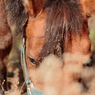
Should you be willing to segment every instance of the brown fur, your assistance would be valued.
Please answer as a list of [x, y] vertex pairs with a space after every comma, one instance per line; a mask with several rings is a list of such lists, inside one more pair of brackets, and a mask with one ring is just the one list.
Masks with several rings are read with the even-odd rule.
[[0, 83], [1, 85], [3, 81], [5, 81], [3, 86], [2, 84], [2, 87], [4, 87], [4, 90], [8, 90], [7, 85], [7, 70], [8, 56], [11, 50], [12, 46], [12, 32], [16, 33], [20, 32], [24, 32], [24, 27], [27, 20], [27, 15], [22, 4], [21, 0], [8, 0], [10, 1], [6, 0], [0, 0]]
[[95, 0], [80, 0], [81, 4], [83, 8], [83, 15], [87, 18], [91, 17], [95, 15]]
[[[40, 68], [41, 64], [42, 65], [41, 61], [43, 61], [45, 57], [51, 54], [53, 54], [57, 56], [60, 60], [62, 60], [62, 54], [65, 53], [69, 53], [71, 57], [70, 58], [77, 54], [83, 55], [81, 58], [83, 57], [83, 59], [77, 60], [71, 59], [70, 61], [66, 61], [63, 58], [64, 62], [62, 63], [59, 62], [58, 65], [60, 65], [64, 66], [64, 64], [68, 64], [66, 65], [73, 64], [77, 64], [82, 67], [88, 63], [84, 64], [87, 60], [85, 60], [85, 58], [86, 56], [88, 60], [89, 59], [91, 55], [91, 49], [90, 51], [91, 46], [89, 36], [89, 32], [87, 24], [87, 18], [86, 20], [82, 13], [82, 6], [79, 4], [81, 3], [74, 0], [42, 0], [44, 1], [42, 9], [38, 13], [36, 16], [33, 13], [32, 15], [29, 13], [29, 18], [27, 23], [26, 32], [26, 61], [29, 75], [31, 80], [35, 85], [35, 87], [41, 90], [42, 90], [46, 87], [47, 88], [51, 87], [49, 88], [55, 87], [53, 88], [57, 89], [58, 86], [59, 91], [57, 90], [54, 91], [58, 91], [58, 95], [67, 95], [62, 93], [65, 93], [60, 91], [64, 88], [65, 89], [64, 91], [68, 91], [65, 88], [67, 86], [70, 90], [70, 83], [69, 85], [70, 81], [73, 89], [73, 83], [72, 81], [76, 82], [76, 80], [72, 80], [72, 76], [71, 78], [72, 73], [68, 73], [68, 69], [66, 72], [66, 73], [62, 71], [62, 68], [56, 66], [57, 64], [55, 60], [53, 60], [54, 62], [48, 66], [43, 66], [43, 68]], [[44, 73], [45, 76], [43, 78], [48, 77], [46, 77], [48, 73], [49, 72], [50, 73], [51, 72], [52, 76], [47, 80], [46, 84], [43, 83], [42, 77], [43, 76], [42, 73]], [[30, 61], [29, 56], [34, 59], [34, 60], [39, 62], [39, 64], [36, 64]], [[30, 5], [32, 2], [34, 0], [28, 0], [31, 1], [27, 6], [31, 6]], [[81, 86], [75, 83], [75, 87]], [[51, 68], [50, 72], [47, 70], [49, 69], [46, 68]], [[27, 9], [28, 7], [26, 7], [26, 10], [29, 12], [29, 9]], [[74, 95], [74, 94], [74, 93], [70, 94], [66, 94], [69, 95]], [[44, 72], [41, 73], [40, 74], [40, 70]], [[50, 94], [52, 95], [56, 95], [56, 94]], [[58, 82], [58, 85], [55, 83]], [[52, 72], [52, 70], [53, 70], [55, 71]], [[77, 81], [81, 81], [79, 80], [77, 80]], [[75, 94], [76, 95], [78, 95], [79, 94]], [[23, 2], [25, 5], [24, 1]], [[25, 1], [29, 2], [26, 0]], [[57, 69], [60, 68], [59, 70]], [[61, 68], [61, 73], [60, 71]], [[37, 71], [37, 75], [36, 73]], [[58, 81], [57, 79], [58, 77]], [[62, 86], [61, 84], [62, 82]]]
[[[79, 53], [88, 57], [92, 56], [91, 55], [90, 45], [89, 32], [87, 24], [87, 17], [90, 16], [94, 15], [95, 11], [92, 1], [92, 0], [44, 0], [0, 0], [0, 43], [0, 55], [1, 75], [4, 75], [1, 73], [6, 73], [5, 68], [6, 70], [6, 62], [5, 64], [7, 55], [8, 55], [11, 49], [12, 43], [12, 38], [11, 31], [16, 32], [14, 33], [22, 32], [26, 34], [26, 59], [29, 75], [31, 72], [31, 70], [34, 71], [37, 69], [35, 65], [31, 65], [31, 63], [28, 57], [28, 56], [32, 56], [35, 60], [39, 62], [39, 67], [40, 65], [40, 63], [44, 58], [45, 57], [51, 54], [55, 54], [57, 56], [61, 59], [62, 59], [62, 54], [65, 52], [69, 53], [72, 55], [78, 53]], [[68, 63], [76, 63], [83, 64], [83, 62], [72, 60], [72, 61]], [[7, 78], [4, 76], [0, 78], [2, 80]], [[31, 75], [31, 82], [33, 78]], [[4, 85], [5, 89], [7, 88]], [[26, 28], [26, 33], [25, 31]]]
[[[30, 50], [28, 50], [29, 54], [37, 61], [38, 59], [39, 63], [42, 59], [50, 54], [54, 54], [58, 56], [60, 59], [63, 52], [80, 52], [86, 54], [91, 51], [87, 51], [90, 49], [90, 42], [88, 37], [89, 33], [89, 31], [87, 28], [87, 21], [85, 21], [85, 19], [82, 15], [81, 7], [80, 2], [69, 0], [71, 1], [67, 1], [61, 0], [62, 1], [56, 0], [45, 0], [43, 4], [44, 4], [42, 10], [40, 10], [40, 11], [36, 17], [32, 16], [34, 15], [29, 14], [29, 18], [28, 23], [26, 30], [26, 33], [27, 39], [25, 40], [29, 42], [26, 44], [29, 44]], [[87, 48], [87, 50], [85, 53], [83, 48], [83, 50], [80, 48], [79, 47], [83, 45], [83, 41], [87, 40], [86, 43], [85, 48]], [[30, 4], [26, 6], [30, 6], [31, 3], [35, 2], [35, 0], [33, 2], [29, 3], [30, 1], [26, 4]], [[23, 1], [24, 5], [25, 5], [26, 1], [24, 2], [24, 0]], [[35, 35], [39, 36], [38, 39]], [[31, 39], [30, 35], [33, 36]], [[33, 51], [30, 49], [33, 48]], [[62, 9], [64, 10], [60, 10], [60, 8]], [[33, 33], [35, 30], [35, 34]], [[38, 42], [38, 40], [39, 39], [40, 42]], [[40, 5], [40, 4], [41, 3], [37, 4]], [[38, 26], [41, 25], [43, 26]], [[29, 40], [28, 38], [29, 35]], [[34, 42], [31, 41], [33, 40]], [[27, 9], [28, 7], [25, 9]], [[32, 28], [31, 26], [32, 24]], [[43, 40], [44, 38], [44, 42]], [[82, 36], [83, 35], [85, 36]], [[44, 44], [41, 44], [42, 43]], [[38, 57], [35, 57], [36, 56]]]
[[10, 27], [13, 33], [18, 33], [16, 34], [24, 32], [25, 28], [24, 28], [28, 18], [28, 16], [24, 8], [21, 0], [4, 0], [5, 7], [6, 11], [8, 24]]
[[37, 16], [42, 9], [43, 7], [43, 2], [44, 4], [43, 0], [38, 0], [40, 1], [36, 0], [22, 0], [24, 7], [25, 5], [26, 11], [27, 11], [29, 15], [34, 16], [34, 17]]
[[[79, 34], [79, 35], [81, 34], [80, 29], [82, 28], [81, 24], [82, 26], [82, 17], [80, 7], [78, 2], [77, 1], [73, 1], [73, 2], [69, 0], [70, 1], [60, 0], [61, 1], [57, 0], [44, 0], [46, 1], [44, 7], [44, 8], [46, 11], [47, 16], [46, 20], [45, 33], [45, 40], [42, 51], [39, 54], [40, 58], [44, 57], [52, 53], [53, 54], [57, 55], [57, 56], [61, 57], [62, 53], [66, 50], [64, 50], [65, 42], [69, 40], [70, 43], [70, 40], [68, 39], [72, 39], [72, 35], [74, 35], [75, 33], [75, 35]], [[75, 14], [77, 15], [74, 15]]]
[[[80, 8], [81, 7], [77, 1], [69, 1], [59, 0], [61, 1], [57, 0], [43, 0], [43, 1], [42, 5], [43, 3], [42, 11], [41, 9], [37, 17], [39, 16], [39, 15], [44, 13], [46, 14], [46, 18], [45, 23], [46, 23], [45, 25], [47, 26], [44, 26], [45, 30], [44, 29], [45, 33], [45, 40], [43, 44], [42, 50], [40, 52], [38, 56], [38, 61], [40, 61], [46, 56], [52, 53], [53, 53], [58, 56], [61, 57], [62, 53], [66, 50], [64, 50], [65, 43], [70, 42], [69, 44], [71, 44], [70, 39], [72, 39], [72, 34], [75, 35], [81, 35], [83, 34], [79, 31], [81, 31], [83, 22], [82, 21], [82, 16]], [[32, 3], [29, 3], [30, 1], [27, 1], [27, 5], [25, 0], [25, 4], [24, 1], [24, 0], [23, 1], [24, 5], [26, 4], [26, 6], [32, 6], [29, 4], [34, 4], [33, 3], [34, 1], [36, 5], [36, 3], [35, 0], [31, 0], [31, 2]], [[26, 7], [27, 11], [28, 10], [31, 8], [27, 9], [29, 7]], [[31, 14], [29, 14], [29, 15], [31, 16], [31, 20], [32, 18]], [[36, 7], [34, 6], [33, 8], [35, 9]], [[34, 21], [36, 18], [36, 17], [34, 17]], [[40, 3], [37, 4], [40, 5]]]
[[8, 60], [8, 56], [12, 46], [12, 35], [10, 29], [8, 25], [6, 14], [6, 12], [4, 4], [4, 0], [0, 0], [0, 85], [5, 79], [4, 88], [6, 91], [7, 89], [7, 82], [6, 84], [7, 78], [7, 65], [8, 61], [6, 60]]

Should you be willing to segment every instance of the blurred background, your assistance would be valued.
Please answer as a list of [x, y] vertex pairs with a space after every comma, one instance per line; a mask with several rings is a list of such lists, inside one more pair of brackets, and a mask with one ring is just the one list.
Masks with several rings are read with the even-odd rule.
[[[12, 37], [14, 38], [13, 41], [13, 48], [11, 52], [9, 57], [8, 72], [8, 79], [10, 88], [11, 88], [15, 85], [17, 85], [21, 86], [23, 84], [24, 80], [21, 66], [21, 59], [20, 61], [21, 57], [21, 53], [22, 43], [21, 37], [22, 39], [21, 35], [20, 35], [16, 37]], [[90, 33], [89, 38], [90, 36], [91, 44], [91, 48], [93, 55], [92, 61], [90, 62], [95, 63], [95, 17], [93, 17], [89, 19], [88, 22]]]
[[89, 35], [91, 42], [91, 46], [92, 54], [92, 58], [91, 63], [95, 65], [95, 16], [93, 17], [88, 20], [88, 24], [90, 32], [90, 35]]
[[90, 38], [92, 46], [91, 48], [94, 53], [95, 49], [95, 16], [91, 18], [88, 20], [88, 23], [90, 31]]

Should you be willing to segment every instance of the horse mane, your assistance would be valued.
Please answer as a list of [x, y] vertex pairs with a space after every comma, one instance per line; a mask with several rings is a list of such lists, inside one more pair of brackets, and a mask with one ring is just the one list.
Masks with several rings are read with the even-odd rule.
[[20, 33], [18, 32], [23, 32], [24, 31], [24, 27], [27, 21], [28, 16], [23, 5], [21, 0], [4, 0], [6, 10], [7, 14], [7, 17], [8, 23], [13, 33], [14, 32], [16, 34]]
[[64, 51], [64, 46], [66, 41], [71, 41], [73, 33], [74, 34], [79, 35], [81, 34], [79, 30], [82, 29], [82, 16], [80, 6], [78, 0], [44, 0], [44, 8], [42, 9], [46, 10], [47, 17], [46, 22], [45, 35], [45, 39], [42, 50], [41, 51], [39, 54], [38, 59], [38, 61], [42, 61], [42, 59], [50, 54], [54, 54], [58, 56], [60, 59], [61, 57], [61, 56], [65, 50]]

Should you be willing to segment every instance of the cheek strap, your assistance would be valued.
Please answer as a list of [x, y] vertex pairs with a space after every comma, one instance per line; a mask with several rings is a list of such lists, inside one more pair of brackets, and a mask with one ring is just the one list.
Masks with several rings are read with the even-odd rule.
[[39, 90], [35, 88], [34, 87], [33, 83], [30, 81], [29, 77], [26, 63], [26, 59], [25, 54], [26, 56], [25, 49], [26, 51], [25, 42], [25, 38], [23, 36], [23, 46], [21, 52], [21, 64], [23, 71], [25, 80], [27, 87], [27, 95], [47, 95], [45, 93], [40, 90]]

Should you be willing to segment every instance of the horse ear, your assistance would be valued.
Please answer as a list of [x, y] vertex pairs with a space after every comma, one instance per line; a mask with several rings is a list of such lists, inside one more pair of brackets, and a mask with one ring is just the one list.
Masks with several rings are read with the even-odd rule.
[[95, 16], [95, 0], [80, 0], [80, 2], [82, 6], [83, 10], [83, 14], [84, 16], [89, 18], [90, 17]]
[[33, 16], [37, 16], [39, 12], [43, 9], [43, 0], [22, 0], [23, 2], [23, 6], [24, 4], [25, 8], [29, 14], [29, 15]]

